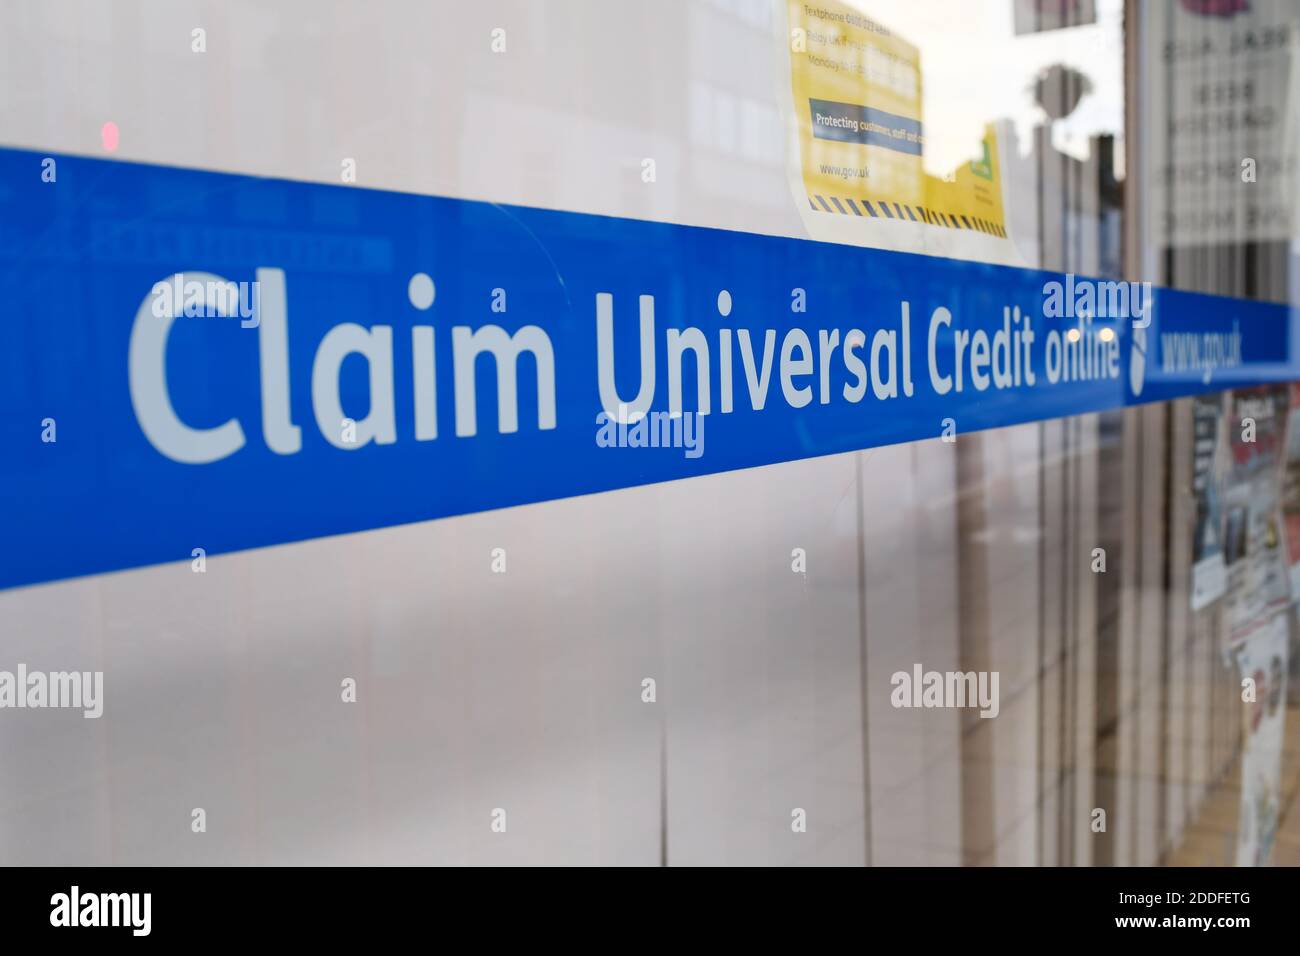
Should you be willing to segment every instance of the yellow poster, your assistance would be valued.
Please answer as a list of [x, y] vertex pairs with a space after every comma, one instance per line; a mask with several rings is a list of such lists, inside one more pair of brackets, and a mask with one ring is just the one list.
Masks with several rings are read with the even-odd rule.
[[925, 133], [922, 117], [922, 77], [919, 50], [911, 43], [852, 8], [833, 1], [789, 3], [793, 101], [798, 133], [802, 180], [812, 210], [847, 216], [926, 223], [935, 226], [1006, 238], [997, 139], [991, 127], [985, 130], [981, 155], [935, 176], [924, 170]]

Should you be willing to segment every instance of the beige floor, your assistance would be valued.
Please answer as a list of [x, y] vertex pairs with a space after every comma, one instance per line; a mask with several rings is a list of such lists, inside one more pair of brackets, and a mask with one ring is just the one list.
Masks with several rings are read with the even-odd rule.
[[[1234, 864], [1240, 801], [1240, 760], [1235, 760], [1228, 775], [1210, 791], [1195, 820], [1184, 832], [1182, 842], [1165, 856], [1164, 863], [1170, 866], [1230, 866]], [[1274, 866], [1300, 866], [1300, 706], [1292, 705], [1288, 710], [1282, 757], [1282, 784], [1283, 802], [1276, 839], [1269, 863]]]

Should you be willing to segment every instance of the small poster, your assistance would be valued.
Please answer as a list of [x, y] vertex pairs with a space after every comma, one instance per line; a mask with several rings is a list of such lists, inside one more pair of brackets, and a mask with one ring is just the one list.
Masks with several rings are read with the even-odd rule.
[[1289, 575], [1292, 600], [1300, 600], [1300, 383], [1291, 383], [1289, 387], [1291, 413], [1288, 420], [1286, 448], [1286, 462], [1282, 480], [1282, 509], [1289, 566]]
[[1192, 488], [1195, 504], [1195, 523], [1192, 541], [1192, 571], [1191, 608], [1197, 612], [1224, 595], [1227, 583], [1227, 568], [1224, 555], [1224, 527], [1221, 500], [1224, 459], [1222, 438], [1224, 417], [1222, 396], [1218, 394], [1196, 396], [1193, 400], [1193, 459]]
[[1241, 773], [1241, 794], [1236, 861], [1237, 866], [1260, 866], [1267, 862], [1276, 834], [1281, 808], [1281, 755], [1285, 722], [1288, 639], [1286, 614], [1274, 614], [1266, 627], [1251, 634], [1240, 647], [1237, 657], [1242, 677], [1252, 680], [1254, 700], [1242, 704], [1246, 708]]
[[1224, 557], [1227, 568], [1226, 617], [1231, 647], [1236, 648], [1253, 632], [1268, 625], [1270, 616], [1286, 608], [1290, 600], [1289, 566], [1283, 537], [1280, 498], [1281, 459], [1290, 399], [1286, 385], [1233, 391], [1228, 399], [1229, 411], [1226, 423], [1231, 455], [1224, 493]]
[[1141, 115], [1161, 117], [1144, 139], [1143, 190], [1151, 205], [1147, 241], [1152, 249], [1289, 240], [1296, 230], [1297, 189], [1300, 185], [1300, 142], [1295, 117], [1297, 113], [1296, 37], [1300, 24], [1300, 5], [1293, 0], [1184, 0], [1136, 5], [1142, 16]]
[[996, 131], [989, 125], [976, 153], [956, 168], [930, 173], [923, 168], [927, 137], [922, 115], [922, 71], [918, 46], [853, 8], [835, 0], [824, 0], [815, 5], [789, 2], [793, 115], [797, 133], [803, 206], [815, 215], [905, 229], [929, 228], [973, 234], [998, 243], [1007, 237], [1003, 208], [1001, 167]]

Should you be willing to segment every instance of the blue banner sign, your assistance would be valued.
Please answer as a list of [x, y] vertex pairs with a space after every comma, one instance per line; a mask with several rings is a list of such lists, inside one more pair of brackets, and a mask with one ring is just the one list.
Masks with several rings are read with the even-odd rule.
[[0, 588], [226, 552], [1099, 410], [1297, 376], [1288, 308], [1057, 274], [800, 240], [494, 204], [0, 149], [0, 403], [0, 506], [3, 510]]

